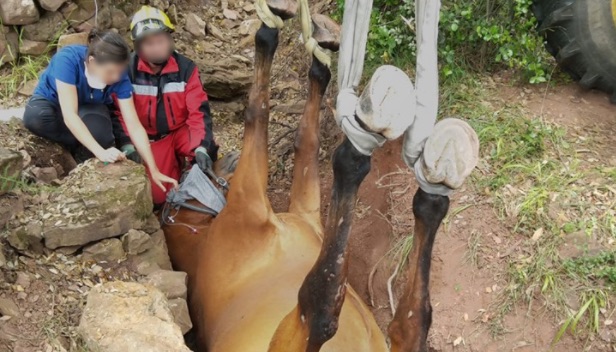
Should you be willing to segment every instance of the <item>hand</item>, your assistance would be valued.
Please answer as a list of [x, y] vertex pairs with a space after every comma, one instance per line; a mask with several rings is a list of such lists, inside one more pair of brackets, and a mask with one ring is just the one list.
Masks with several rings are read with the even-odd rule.
[[196, 162], [200, 169], [205, 172], [207, 170], [212, 168], [213, 162], [209, 155], [204, 147], [198, 147], [195, 151], [195, 156]]
[[126, 156], [121, 151], [117, 149], [112, 147], [102, 151], [101, 153], [96, 154], [96, 156], [101, 162], [108, 163], [114, 163], [118, 161], [126, 160]]
[[173, 189], [177, 188], [178, 184], [177, 180], [174, 179], [167, 176], [163, 174], [158, 171], [151, 173], [151, 179], [159, 188], [165, 192], [167, 192], [167, 188], [162, 184], [166, 183], [171, 184], [173, 185], [172, 189]]
[[132, 144], [127, 144], [121, 147], [122, 152], [126, 155], [127, 159], [134, 161], [136, 163], [140, 164], [142, 163], [142, 159], [140, 155], [136, 150], [134, 145]]

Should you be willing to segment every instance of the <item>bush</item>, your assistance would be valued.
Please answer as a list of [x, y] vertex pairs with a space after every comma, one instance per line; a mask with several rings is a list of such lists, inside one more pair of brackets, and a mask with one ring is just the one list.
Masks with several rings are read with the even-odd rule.
[[[536, 21], [530, 10], [533, 0], [513, 0], [509, 1], [487, 0], [443, 0], [441, 9], [439, 43], [439, 52], [442, 77], [459, 77], [467, 71], [488, 71], [504, 68], [513, 68], [522, 73], [525, 79], [533, 83], [546, 82], [548, 74], [549, 59], [543, 48], [543, 39], [535, 32]], [[415, 62], [416, 46], [414, 34], [414, 0], [395, 1], [391, 0], [375, 0], [374, 3], [367, 49], [367, 62], [369, 66], [390, 63], [400, 66], [404, 66]], [[338, 18], [342, 17], [344, 0], [338, 0]]]

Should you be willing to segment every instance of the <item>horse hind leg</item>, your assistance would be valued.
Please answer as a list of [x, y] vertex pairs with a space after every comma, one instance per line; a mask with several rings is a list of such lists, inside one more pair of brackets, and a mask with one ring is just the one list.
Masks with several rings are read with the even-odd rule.
[[[309, 73], [309, 81], [308, 96], [303, 115], [300, 121], [295, 142], [295, 161], [291, 191], [289, 212], [297, 214], [307, 219], [316, 225], [320, 226], [320, 187], [318, 158], [319, 150], [319, 126], [320, 110], [324, 95], [331, 78], [331, 71], [328, 67], [313, 56], [312, 64]], [[316, 14], [312, 16], [313, 30], [313, 36], [320, 46], [333, 51], [338, 51], [340, 38], [340, 29], [337, 23], [323, 15]]]

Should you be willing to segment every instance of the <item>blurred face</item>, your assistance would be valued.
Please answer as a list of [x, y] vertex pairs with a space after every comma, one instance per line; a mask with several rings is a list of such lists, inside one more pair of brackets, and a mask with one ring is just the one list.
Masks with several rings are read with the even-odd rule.
[[128, 63], [107, 63], [101, 64], [97, 62], [95, 58], [90, 56], [87, 63], [88, 72], [99, 80], [107, 85], [111, 85], [116, 83], [120, 81], [123, 75], [127, 68]]
[[156, 65], [162, 65], [168, 60], [173, 50], [173, 41], [171, 35], [165, 32], [149, 34], [139, 41], [138, 51], [139, 55], [146, 62]]

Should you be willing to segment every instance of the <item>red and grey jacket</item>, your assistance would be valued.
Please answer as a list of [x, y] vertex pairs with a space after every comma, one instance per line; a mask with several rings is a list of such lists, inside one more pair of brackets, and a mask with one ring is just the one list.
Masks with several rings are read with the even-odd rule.
[[[212, 130], [212, 122], [209, 104], [207, 95], [203, 88], [197, 67], [194, 62], [182, 55], [174, 52], [162, 69], [159, 74], [155, 74], [147, 63], [140, 59], [136, 54], [132, 56], [129, 67], [129, 76], [133, 85], [135, 107], [140, 120], [151, 140], [159, 140], [171, 132], [188, 124], [189, 129], [189, 143], [196, 148], [202, 145], [211, 155], [217, 149]], [[125, 132], [122, 136], [116, 136], [120, 145], [131, 142]]]

